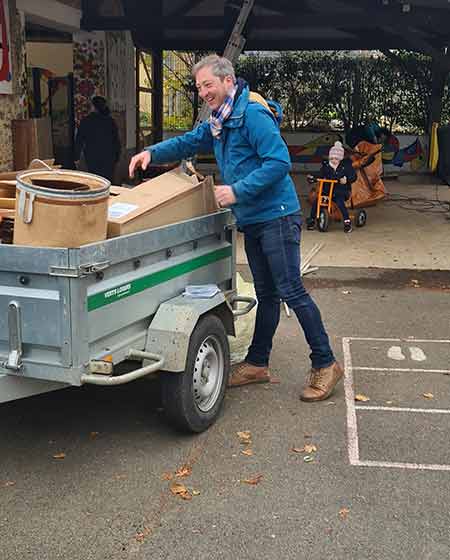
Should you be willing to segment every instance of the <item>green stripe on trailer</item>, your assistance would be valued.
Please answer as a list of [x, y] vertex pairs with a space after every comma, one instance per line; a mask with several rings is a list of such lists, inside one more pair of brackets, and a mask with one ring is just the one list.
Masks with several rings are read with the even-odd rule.
[[232, 247], [226, 247], [167, 268], [137, 279], [130, 282], [99, 293], [88, 297], [87, 307], [89, 312], [95, 310], [163, 283], [218, 261], [231, 257], [232, 251]]

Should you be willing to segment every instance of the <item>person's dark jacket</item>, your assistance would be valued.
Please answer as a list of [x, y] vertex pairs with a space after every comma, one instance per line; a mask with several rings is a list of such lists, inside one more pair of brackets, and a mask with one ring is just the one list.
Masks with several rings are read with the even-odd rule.
[[[328, 161], [324, 161], [318, 174], [314, 174], [318, 178], [329, 179], [338, 181], [334, 188], [334, 193], [345, 195], [345, 199], [349, 197], [351, 193], [351, 184], [356, 181], [357, 176], [350, 159], [344, 158], [339, 164], [335, 170]], [[344, 186], [339, 182], [343, 177], [347, 177], [347, 182]]]
[[78, 130], [75, 143], [75, 161], [79, 160], [83, 150], [89, 172], [102, 176], [112, 181], [113, 172], [115, 163], [119, 160], [121, 148], [117, 126], [111, 115], [103, 115], [97, 112], [93, 112], [81, 120]]

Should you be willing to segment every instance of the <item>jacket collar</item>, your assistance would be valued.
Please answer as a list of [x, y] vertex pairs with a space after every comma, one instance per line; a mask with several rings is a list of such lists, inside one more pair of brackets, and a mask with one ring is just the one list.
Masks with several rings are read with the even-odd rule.
[[[223, 126], [229, 128], [237, 128], [243, 125], [244, 115], [248, 105], [249, 101], [249, 88], [247, 84], [243, 81], [243, 88], [239, 88], [239, 80], [238, 81], [238, 87], [237, 98], [234, 105], [233, 110], [229, 118], [225, 121]], [[241, 89], [240, 93], [239, 89]]]

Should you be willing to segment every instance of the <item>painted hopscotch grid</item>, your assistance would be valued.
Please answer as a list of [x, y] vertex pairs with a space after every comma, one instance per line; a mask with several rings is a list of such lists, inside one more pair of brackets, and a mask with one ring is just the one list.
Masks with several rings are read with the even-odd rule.
[[385, 371], [420, 373], [441, 373], [450, 375], [450, 369], [398, 368], [388, 368], [352, 366], [351, 341], [408, 343], [435, 343], [450, 344], [450, 340], [414, 339], [406, 339], [394, 338], [390, 339], [376, 338], [344, 337], [343, 342], [344, 366], [344, 387], [347, 412], [347, 434], [349, 463], [354, 466], [410, 469], [415, 470], [450, 471], [450, 465], [442, 464], [427, 464], [364, 460], [360, 459], [359, 452], [358, 426], [357, 411], [385, 411], [401, 413], [446, 414], [450, 414], [450, 410], [444, 409], [431, 409], [373, 406], [375, 405], [366, 406], [356, 405], [353, 378], [353, 371], [372, 371], [376, 372]]

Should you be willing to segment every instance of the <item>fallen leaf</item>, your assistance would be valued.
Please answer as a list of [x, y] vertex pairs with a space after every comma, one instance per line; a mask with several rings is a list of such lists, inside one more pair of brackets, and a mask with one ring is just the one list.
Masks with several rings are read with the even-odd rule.
[[184, 465], [178, 469], [175, 473], [175, 476], [178, 478], [182, 478], [190, 476], [192, 473], [192, 469], [191, 467], [187, 465]]
[[345, 520], [350, 512], [351, 511], [347, 508], [341, 508], [339, 511], [339, 517], [343, 520]]
[[145, 534], [143, 532], [140, 532], [136, 533], [135, 537], [138, 542], [143, 542], [145, 538]]
[[191, 500], [192, 496], [188, 490], [182, 483], [173, 482], [170, 487], [170, 491], [175, 495], [185, 500]]
[[65, 459], [66, 456], [64, 452], [62, 452], [60, 453], [55, 454], [54, 453], [53, 458], [56, 459], [60, 460]]
[[355, 401], [360, 402], [366, 402], [370, 401], [370, 398], [363, 394], [359, 394], [355, 395]]
[[344, 295], [348, 295], [351, 294], [351, 291], [349, 290], [346, 290], [342, 291], [343, 296]]
[[429, 391], [428, 393], [424, 393], [423, 396], [424, 398], [428, 399], [432, 399], [434, 398], [434, 394], [430, 393]]
[[166, 472], [162, 474], [162, 479], [168, 481], [172, 480], [174, 475], [170, 472]]
[[247, 449], [242, 451], [241, 450], [241, 454], [247, 456], [253, 456], [253, 451], [251, 449]]
[[198, 496], [202, 493], [200, 491], [196, 490], [192, 490], [192, 495], [194, 496]]
[[241, 444], [248, 445], [246, 444], [251, 444], [252, 440], [251, 439], [251, 432], [249, 431], [239, 431], [241, 432], [237, 432], [237, 434]]
[[304, 433], [304, 438], [307, 439], [314, 437], [311, 435], [313, 434], [310, 434], [306, 433], [305, 435]]
[[291, 448], [291, 451], [295, 453], [305, 453], [309, 454], [313, 453], [317, 451], [317, 449], [316, 445], [312, 444], [305, 444], [304, 447], [300, 448], [294, 447]]
[[112, 477], [116, 480], [126, 480], [128, 478], [126, 474], [117, 474]]
[[241, 480], [241, 483], [243, 483], [251, 485], [255, 485], [259, 484], [263, 477], [263, 475], [261, 474], [259, 474], [249, 479], [247, 479]]
[[4, 488], [9, 487], [15, 486], [16, 484], [16, 482], [14, 481], [10, 481], [11, 480], [7, 481], [0, 481], [0, 487]]
[[314, 457], [310, 455], [306, 455], [303, 459], [304, 462], [306, 463], [310, 463], [314, 461]]

